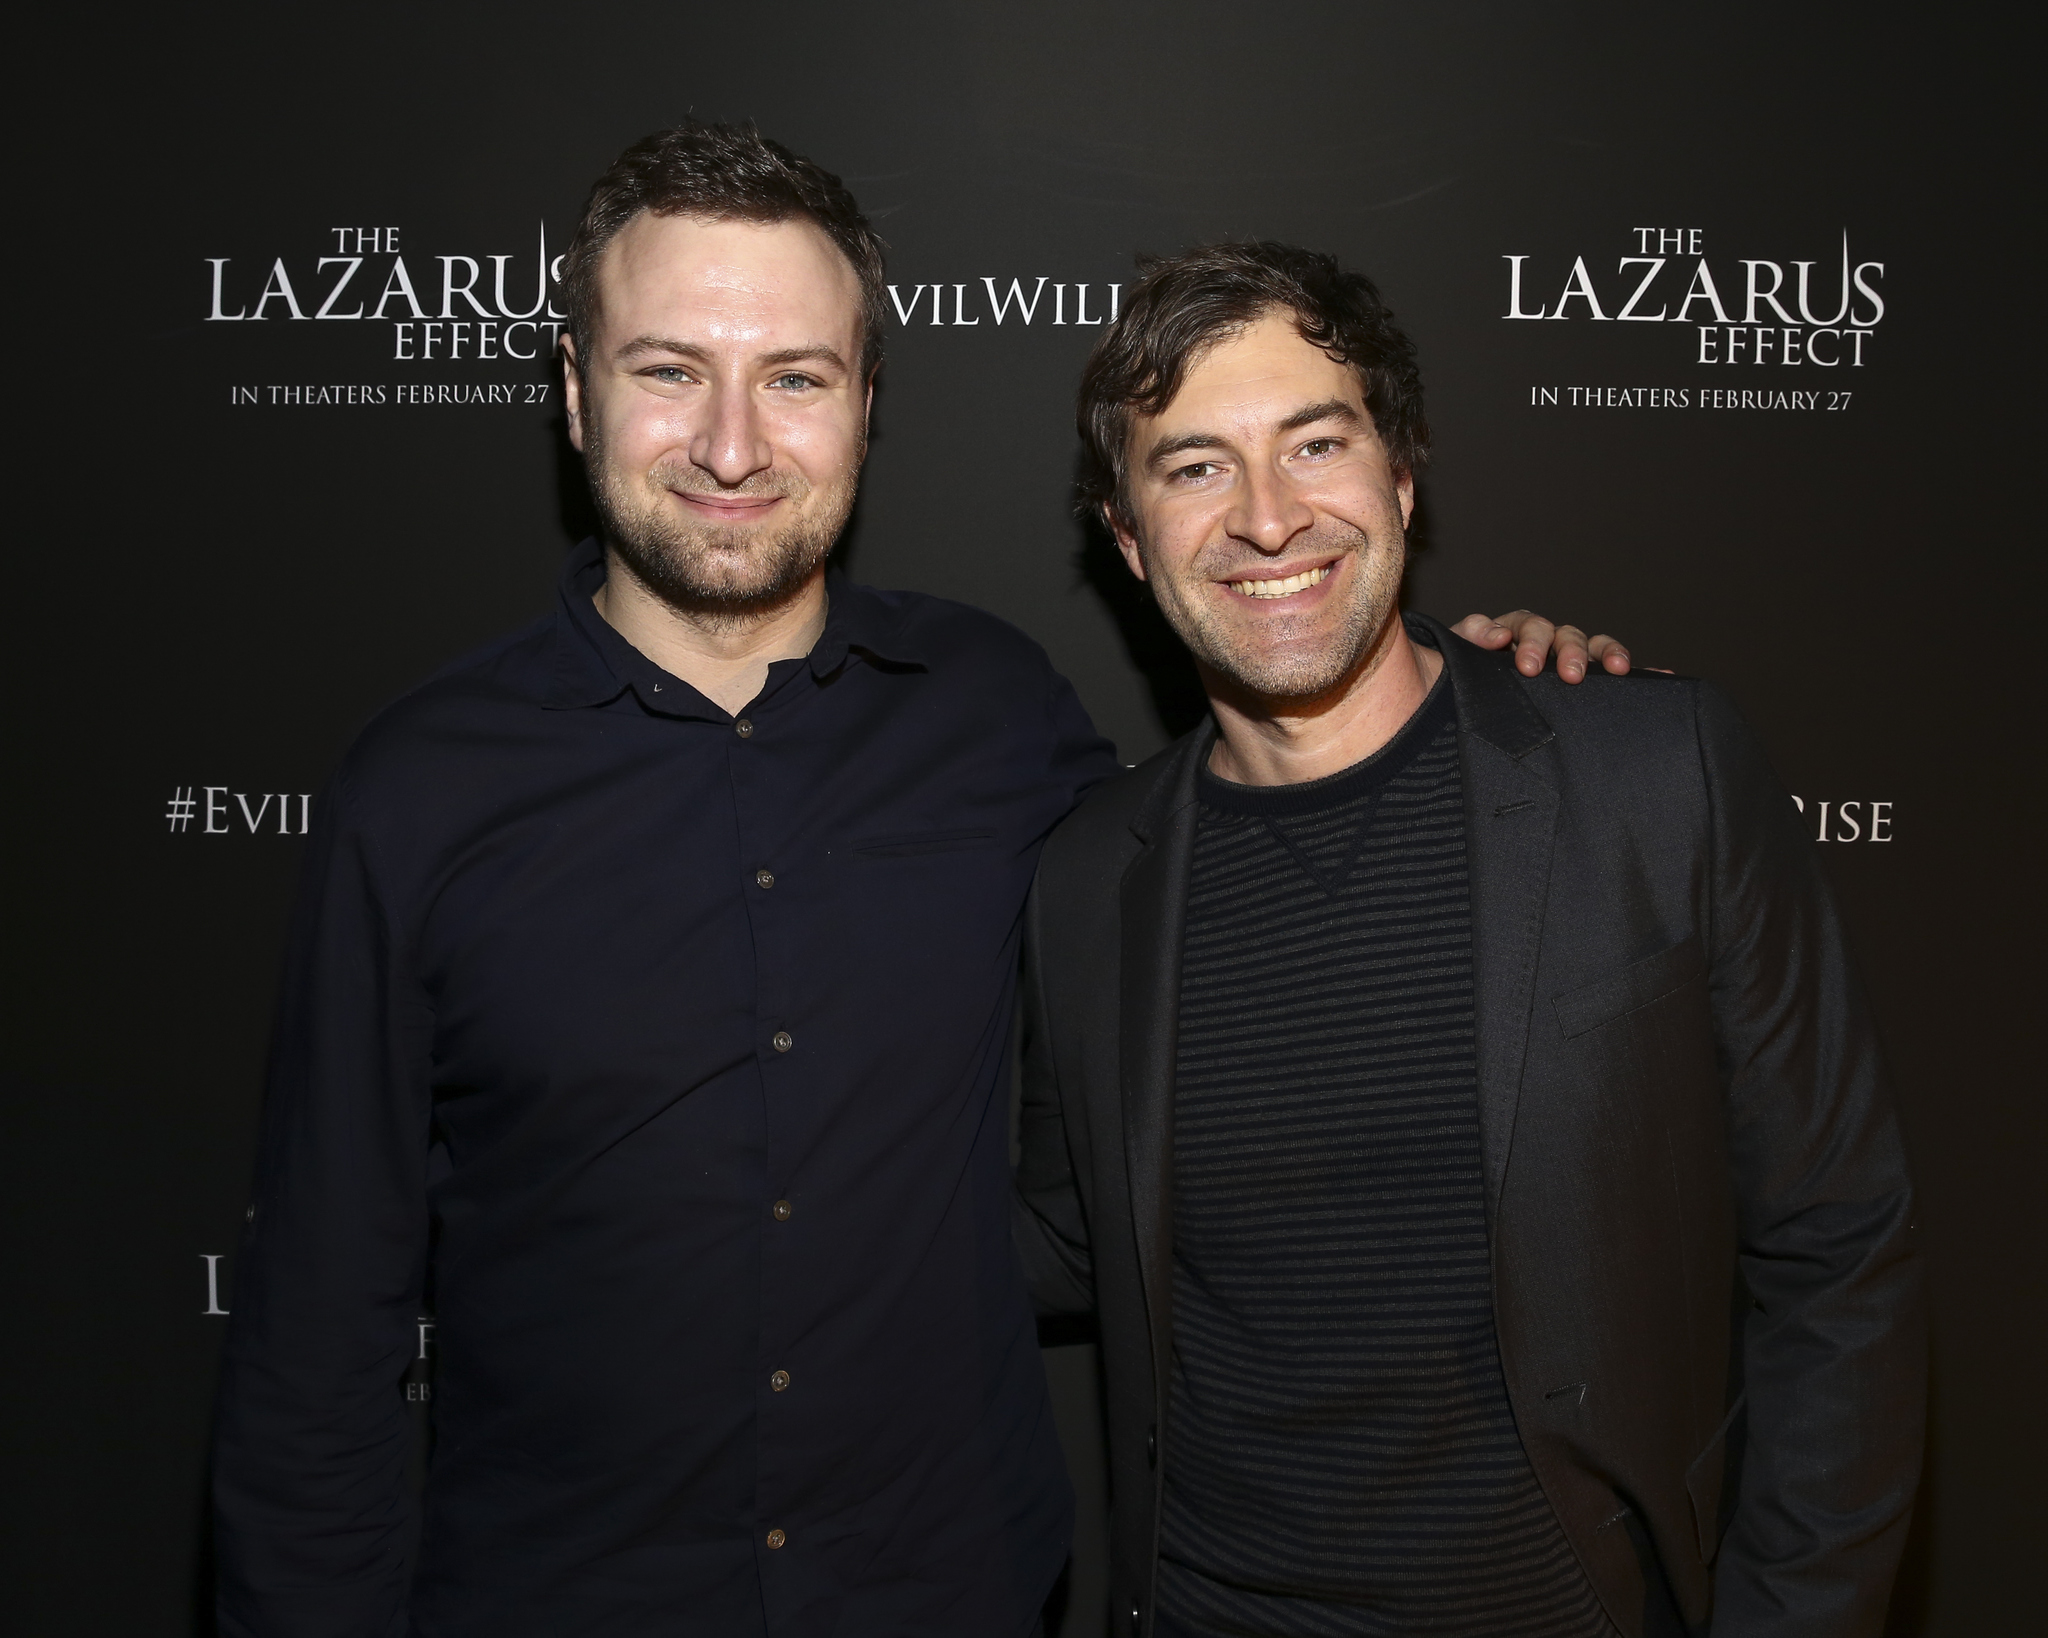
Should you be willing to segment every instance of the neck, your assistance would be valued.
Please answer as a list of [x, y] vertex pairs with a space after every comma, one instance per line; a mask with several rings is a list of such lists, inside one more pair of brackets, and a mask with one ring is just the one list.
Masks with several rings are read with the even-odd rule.
[[1237, 783], [1266, 786], [1299, 783], [1326, 777], [1365, 759], [1388, 743], [1425, 700], [1444, 664], [1441, 654], [1411, 642], [1396, 613], [1358, 664], [1340, 682], [1320, 695], [1300, 699], [1261, 696], [1202, 666], [1204, 681], [1220, 732], [1209, 758], [1209, 767], [1217, 776]]
[[791, 598], [769, 609], [739, 617], [704, 615], [682, 610], [658, 597], [607, 545], [605, 582], [592, 596], [600, 616], [642, 654], [728, 712], [735, 715], [760, 693], [772, 662], [808, 655], [824, 629], [827, 611], [824, 565], [820, 565]]

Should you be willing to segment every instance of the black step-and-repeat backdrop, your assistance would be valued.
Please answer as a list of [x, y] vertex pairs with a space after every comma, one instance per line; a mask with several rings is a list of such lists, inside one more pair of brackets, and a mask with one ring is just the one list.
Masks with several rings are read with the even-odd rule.
[[[1374, 274], [1421, 347], [1439, 456], [1424, 480], [1412, 601], [1444, 617], [1527, 604], [1624, 635], [1642, 659], [1718, 678], [1760, 727], [1840, 891], [1901, 1084], [1938, 1314], [1932, 1462], [1894, 1618], [1897, 1632], [1990, 1638], [2038, 1620], [2043, 1446], [2037, 937], [2038, 714], [2022, 701], [2042, 643], [2033, 393], [2019, 360], [2040, 308], [2034, 160], [2016, 8], [1250, 5], [539, 5], [207, 8], [41, 16], [14, 59], [15, 422], [8, 613], [5, 1078], [7, 1549], [0, 1620], [10, 1632], [138, 1637], [208, 1631], [203, 1494], [210, 1397], [246, 1192], [280, 935], [314, 792], [368, 714], [448, 658], [541, 610], [587, 507], [561, 431], [556, 268], [590, 179], [627, 141], [684, 113], [747, 118], [846, 176], [892, 246], [888, 355], [868, 476], [845, 556], [857, 577], [984, 604], [1039, 638], [1131, 761], [1188, 723], [1190, 681], [1116, 567], [1072, 518], [1072, 388], [1141, 251], [1247, 234], [1324, 246]], [[1102, 1630], [1090, 1348], [1048, 1349], [1085, 1506], [1070, 1632]], [[424, 1317], [411, 1395], [431, 1415], [432, 1326]]]

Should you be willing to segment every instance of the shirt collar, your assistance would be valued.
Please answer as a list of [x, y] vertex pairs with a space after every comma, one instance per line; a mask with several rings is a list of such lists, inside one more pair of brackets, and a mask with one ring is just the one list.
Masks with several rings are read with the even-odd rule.
[[[638, 651], [600, 615], [591, 599], [606, 577], [601, 543], [592, 536], [571, 548], [558, 583], [553, 666], [547, 705], [568, 710], [608, 703], [630, 686], [643, 695], [689, 688]], [[840, 670], [851, 655], [886, 668], [927, 668], [926, 649], [909, 630], [909, 612], [888, 595], [854, 583], [835, 567], [827, 572], [827, 625], [805, 660], [812, 674], [822, 681]]]

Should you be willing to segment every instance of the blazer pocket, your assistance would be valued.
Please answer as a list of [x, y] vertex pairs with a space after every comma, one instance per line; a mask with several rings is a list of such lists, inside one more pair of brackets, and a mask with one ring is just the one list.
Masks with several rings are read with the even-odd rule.
[[985, 828], [919, 832], [875, 837], [855, 842], [852, 849], [856, 856], [867, 858], [907, 857], [972, 847], [993, 840], [994, 830]]
[[1704, 954], [1697, 935], [1689, 934], [1681, 941], [1592, 982], [1554, 996], [1552, 1003], [1564, 1037], [1577, 1037], [1669, 995], [1705, 973]]
[[1711, 1565], [1717, 1553], [1724, 1522], [1724, 1501], [1733, 1499], [1726, 1494], [1729, 1474], [1729, 1443], [1746, 1408], [1746, 1393], [1738, 1397], [1709, 1443], [1687, 1468], [1685, 1482], [1693, 1512], [1702, 1564]]

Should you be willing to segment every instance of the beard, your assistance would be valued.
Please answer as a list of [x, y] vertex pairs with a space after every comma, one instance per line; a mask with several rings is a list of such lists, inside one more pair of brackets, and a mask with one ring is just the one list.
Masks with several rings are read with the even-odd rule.
[[[800, 472], [777, 467], [727, 487], [682, 457], [664, 457], [637, 482], [610, 459], [602, 437], [594, 424], [587, 428], [584, 457], [586, 473], [607, 543], [648, 591], [679, 612], [711, 625], [741, 626], [788, 605], [812, 578], [831, 551], [851, 514], [864, 447], [857, 447], [846, 469], [815, 487]], [[676, 515], [667, 497], [672, 493], [786, 498], [800, 514], [779, 530], [693, 523]]]
[[1202, 550], [1178, 577], [1149, 552], [1143, 554], [1158, 604], [1166, 620], [1202, 667], [1252, 696], [1270, 700], [1308, 700], [1328, 694], [1356, 672], [1379, 644], [1397, 609], [1406, 556], [1405, 534], [1388, 541], [1351, 526], [1327, 520], [1289, 546], [1344, 553], [1332, 569], [1345, 571], [1341, 606], [1253, 620], [1237, 620], [1229, 603], [1243, 594], [1227, 591], [1220, 600], [1209, 589], [1221, 576], [1248, 568], [1243, 547], [1223, 541]]

